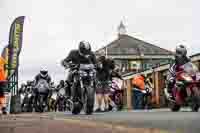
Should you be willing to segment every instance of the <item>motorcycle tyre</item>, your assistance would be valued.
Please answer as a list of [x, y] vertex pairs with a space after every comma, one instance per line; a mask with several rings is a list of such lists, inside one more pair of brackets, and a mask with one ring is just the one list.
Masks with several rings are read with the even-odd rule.
[[95, 95], [95, 93], [94, 88], [89, 88], [86, 94], [85, 93], [86, 98], [86, 102], [84, 107], [84, 111], [86, 115], [92, 115], [94, 107]]
[[192, 98], [192, 102], [191, 106], [192, 112], [198, 112], [200, 105], [199, 101], [200, 103], [200, 97], [198, 96], [193, 96]]
[[73, 115], [77, 115], [80, 114], [82, 107], [81, 103], [79, 102], [74, 102], [72, 108], [72, 113]]

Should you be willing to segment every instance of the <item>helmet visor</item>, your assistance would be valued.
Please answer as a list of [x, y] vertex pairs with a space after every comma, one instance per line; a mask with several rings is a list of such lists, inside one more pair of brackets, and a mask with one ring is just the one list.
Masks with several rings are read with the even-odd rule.
[[40, 71], [40, 72], [43, 77], [47, 76], [47, 73], [49, 72], [45, 71]]
[[85, 48], [80, 48], [80, 50], [81, 54], [85, 55], [89, 54], [90, 50]]

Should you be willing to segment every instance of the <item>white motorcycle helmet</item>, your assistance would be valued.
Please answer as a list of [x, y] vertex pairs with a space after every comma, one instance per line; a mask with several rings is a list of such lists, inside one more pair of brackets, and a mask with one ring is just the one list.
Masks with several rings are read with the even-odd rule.
[[41, 77], [46, 78], [48, 75], [48, 71], [44, 66], [40, 71], [40, 73]]

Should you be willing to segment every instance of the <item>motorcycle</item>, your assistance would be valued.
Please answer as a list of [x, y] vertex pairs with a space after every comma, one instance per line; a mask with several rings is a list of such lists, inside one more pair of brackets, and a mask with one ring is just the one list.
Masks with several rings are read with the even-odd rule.
[[32, 92], [30, 92], [26, 91], [25, 93], [21, 94], [22, 101], [21, 108], [22, 112], [32, 112], [33, 110], [33, 96]]
[[40, 112], [41, 113], [47, 110], [48, 105], [47, 103], [49, 90], [49, 86], [46, 80], [41, 79], [38, 83], [36, 87], [37, 91], [35, 92], [37, 92], [36, 96], [37, 94], [36, 104], [35, 108], [36, 112]]
[[118, 81], [114, 80], [113, 79], [110, 85], [110, 90], [109, 97], [111, 101], [109, 103], [109, 110], [110, 112], [113, 108], [113, 104], [112, 106], [111, 102], [115, 102], [114, 103], [118, 111], [122, 110], [123, 106], [123, 91], [120, 86], [122, 85], [119, 85]]
[[58, 92], [57, 101], [58, 111], [62, 111], [60, 112], [65, 111], [66, 111], [66, 100], [67, 100], [65, 88], [61, 88]]
[[[199, 73], [197, 68], [193, 63], [189, 62], [179, 67], [179, 69], [176, 74], [176, 82], [174, 87], [172, 90], [172, 94], [175, 99], [176, 100], [173, 100], [169, 99], [170, 107], [172, 111], [179, 111], [181, 107], [181, 106], [188, 105], [191, 107], [192, 111], [197, 112], [198, 112], [200, 105], [200, 92], [199, 88], [200, 78], [200, 73]], [[165, 88], [165, 93], [167, 96], [167, 91]]]
[[73, 103], [72, 108], [72, 114], [78, 114], [81, 112], [82, 108], [86, 114], [89, 115], [93, 113], [94, 104], [95, 96], [95, 85], [96, 73], [94, 64], [79, 64], [81, 65], [77, 65], [73, 68], [75, 68], [74, 75], [77, 75], [73, 77], [74, 82], [72, 83], [78, 83], [78, 84], [74, 91], [76, 92]]

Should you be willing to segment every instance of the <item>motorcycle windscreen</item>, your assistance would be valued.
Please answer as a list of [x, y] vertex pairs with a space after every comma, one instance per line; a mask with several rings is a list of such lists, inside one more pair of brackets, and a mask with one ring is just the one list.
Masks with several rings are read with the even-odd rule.
[[194, 63], [189, 62], [187, 63], [180, 67], [186, 72], [186, 73], [192, 76], [196, 75], [197, 71], [198, 73], [198, 67], [197, 69], [196, 65], [192, 64]]
[[95, 68], [94, 65], [95, 64], [80, 64], [79, 69], [82, 70], [90, 70]]
[[37, 89], [38, 87], [38, 92], [43, 93], [44, 93], [48, 92], [49, 86], [46, 80], [42, 80], [42, 79], [38, 82]]

